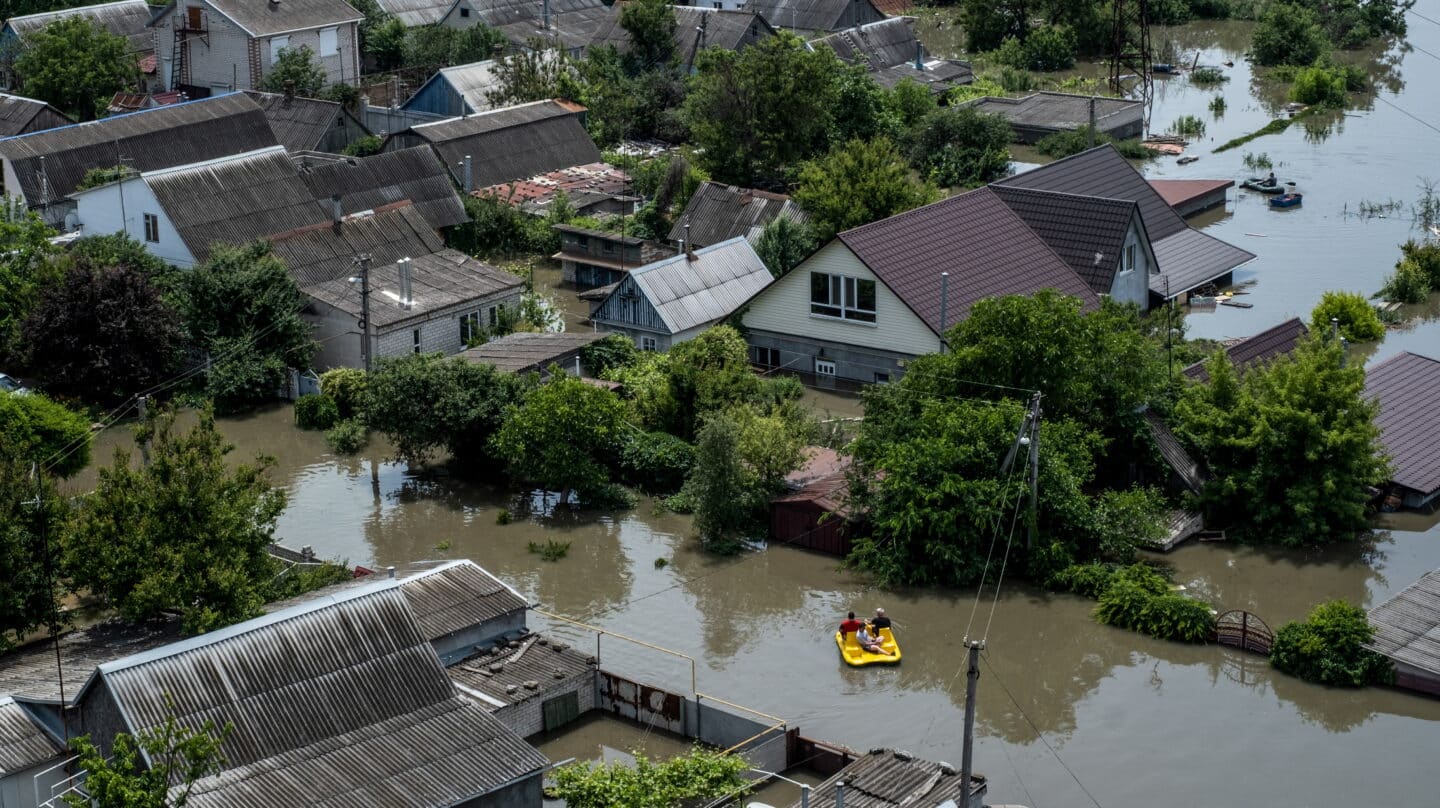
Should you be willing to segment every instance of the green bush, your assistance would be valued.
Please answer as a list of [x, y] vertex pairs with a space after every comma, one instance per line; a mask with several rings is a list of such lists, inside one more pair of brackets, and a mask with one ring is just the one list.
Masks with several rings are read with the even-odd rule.
[[1347, 82], [1343, 72], [1319, 65], [1298, 69], [1289, 94], [1291, 100], [1310, 105], [1329, 107], [1341, 107], [1345, 103]]
[[1221, 69], [1213, 67], [1201, 67], [1190, 72], [1190, 82], [1195, 85], [1200, 86], [1212, 86], [1230, 80]]
[[1068, 592], [1092, 599], [1099, 599], [1115, 578], [1115, 570], [1111, 565], [1095, 562], [1081, 564], [1074, 564], [1061, 570], [1047, 581], [1047, 587]]
[[620, 334], [613, 334], [583, 347], [580, 351], [580, 358], [586, 369], [596, 377], [601, 377], [613, 368], [620, 368], [632, 366], [639, 359], [639, 352], [632, 339]]
[[1290, 622], [1281, 627], [1276, 633], [1270, 656], [1271, 664], [1279, 670], [1313, 682], [1331, 686], [1352, 687], [1393, 682], [1394, 672], [1392, 665], [1386, 658], [1363, 647], [1373, 636], [1373, 630], [1363, 609], [1341, 600], [1335, 600], [1317, 606], [1304, 622]]
[[1213, 635], [1215, 618], [1206, 604], [1174, 593], [1153, 591], [1153, 580], [1146, 576], [1135, 578], [1125, 577], [1124, 572], [1136, 569], [1132, 567], [1118, 573], [1101, 595], [1094, 613], [1099, 622], [1137, 631], [1159, 639], [1187, 642], [1204, 642]]
[[1051, 25], [1032, 29], [1023, 43], [1012, 37], [1004, 40], [993, 55], [994, 60], [1003, 65], [1021, 70], [1050, 71], [1066, 70], [1074, 66], [1077, 43], [1075, 36], [1069, 27]]
[[90, 423], [86, 417], [35, 391], [23, 396], [0, 391], [0, 452], [47, 466], [50, 473], [60, 477], [68, 477], [88, 466], [91, 455], [91, 440]]
[[[1084, 151], [1090, 147], [1090, 127], [1086, 126], [1076, 130], [1057, 132], [1042, 138], [1035, 143], [1036, 150], [1044, 155], [1058, 159]], [[1102, 133], [1096, 133], [1093, 142], [1097, 145], [1111, 144], [1127, 159], [1155, 159], [1159, 153], [1146, 147], [1137, 139], [1116, 140]]]
[[1362, 294], [1337, 291], [1327, 291], [1322, 296], [1322, 300], [1312, 313], [1310, 326], [1312, 331], [1323, 334], [1329, 333], [1332, 319], [1338, 320], [1341, 335], [1351, 342], [1368, 342], [1383, 338], [1385, 331], [1384, 326], [1374, 308]]
[[1207, 127], [1203, 120], [1197, 116], [1187, 114], [1180, 117], [1170, 126], [1170, 131], [1185, 137], [1196, 138], [1203, 136]]
[[341, 419], [335, 400], [328, 396], [321, 394], [303, 396], [296, 400], [294, 406], [296, 423], [301, 429], [312, 430], [321, 430], [330, 429]]
[[1330, 43], [1311, 10], [1282, 2], [1274, 5], [1265, 13], [1254, 29], [1251, 50], [1253, 57], [1258, 64], [1266, 66], [1289, 65], [1301, 66], [1313, 64], [1329, 51]]
[[1424, 303], [1431, 291], [1430, 280], [1425, 271], [1418, 262], [1403, 258], [1397, 265], [1393, 273], [1387, 277], [1379, 293], [1380, 297], [1388, 301], [1413, 304]]
[[1429, 286], [1431, 290], [1440, 290], [1440, 243], [1434, 242], [1416, 242], [1412, 240], [1407, 242], [1401, 247], [1403, 259], [1414, 262], [1427, 276]]
[[336, 454], [351, 455], [358, 453], [368, 442], [369, 432], [364, 423], [359, 419], [352, 418], [340, 421], [334, 426], [326, 431], [324, 436], [327, 444]]
[[320, 375], [320, 392], [334, 401], [341, 419], [354, 418], [362, 413], [364, 397], [368, 382], [365, 371], [355, 368], [335, 368]]
[[693, 446], [679, 438], [664, 432], [642, 432], [630, 430], [622, 442], [619, 458], [620, 474], [625, 482], [651, 494], [673, 493], [681, 488], [694, 462], [695, 451]]

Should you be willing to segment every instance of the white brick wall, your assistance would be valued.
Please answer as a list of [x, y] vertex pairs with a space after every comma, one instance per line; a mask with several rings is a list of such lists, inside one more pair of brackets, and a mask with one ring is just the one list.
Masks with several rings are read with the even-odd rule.
[[[199, 87], [209, 87], [217, 91], [259, 88], [251, 84], [250, 35], [208, 4], [192, 0], [179, 0], [175, 9], [155, 23], [155, 42], [162, 82], [167, 89], [171, 87], [170, 74], [174, 48], [174, 23], [185, 18], [187, 6], [201, 6], [208, 32], [205, 37], [193, 33], [189, 35], [189, 84]], [[289, 32], [289, 47], [309, 46], [326, 72], [327, 83], [355, 83], [359, 67], [357, 26], [354, 22], [338, 25], [339, 54], [321, 57], [319, 52], [320, 36], [319, 29]], [[259, 41], [261, 80], [271, 64], [270, 37]]]
[[493, 714], [504, 724], [522, 738], [527, 738], [544, 731], [542, 703], [572, 691], [577, 693], [579, 712], [581, 716], [595, 708], [595, 673], [591, 671], [567, 679], [560, 684], [521, 702], [497, 709]]

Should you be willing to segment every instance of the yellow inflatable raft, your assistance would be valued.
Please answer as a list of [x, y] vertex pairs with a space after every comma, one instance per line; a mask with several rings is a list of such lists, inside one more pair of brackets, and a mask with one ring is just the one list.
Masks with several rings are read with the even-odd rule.
[[872, 653], [861, 648], [854, 633], [845, 634], [839, 631], [835, 631], [835, 640], [844, 661], [851, 666], [860, 667], [879, 664], [895, 664], [901, 660], [901, 651], [890, 628], [881, 628], [879, 632], [883, 654]]

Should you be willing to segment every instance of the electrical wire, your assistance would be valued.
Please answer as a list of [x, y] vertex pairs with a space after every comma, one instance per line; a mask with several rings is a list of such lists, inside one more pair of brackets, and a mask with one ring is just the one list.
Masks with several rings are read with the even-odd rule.
[[1435, 132], [1440, 134], [1440, 128], [1433, 124], [1413, 114], [1396, 104], [1386, 99], [1381, 95], [1377, 94], [1374, 99], [1381, 102]]

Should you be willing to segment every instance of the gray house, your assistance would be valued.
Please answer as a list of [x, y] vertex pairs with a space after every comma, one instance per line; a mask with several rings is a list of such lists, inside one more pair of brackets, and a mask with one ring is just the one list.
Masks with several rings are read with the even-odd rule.
[[8, 696], [0, 696], [0, 804], [8, 808], [35, 808], [49, 798], [53, 786], [69, 777], [60, 764], [69, 756], [60, 739], [38, 721], [27, 708]]
[[63, 113], [44, 102], [15, 95], [0, 93], [0, 137], [7, 137], [69, 125], [75, 123]]
[[734, 313], [744, 302], [771, 283], [772, 276], [748, 242], [740, 237], [716, 245], [684, 253], [635, 269], [622, 279], [590, 318], [598, 330], [628, 335], [643, 350], [668, 350], [672, 345], [690, 339]]
[[669, 240], [675, 244], [704, 247], [737, 237], [744, 237], [753, 244], [767, 224], [779, 217], [798, 222], [807, 219], [799, 207], [786, 195], [706, 181], [697, 188], [669, 233]]
[[663, 258], [671, 252], [659, 244], [637, 237], [565, 224], [552, 225], [561, 236], [561, 250], [551, 257], [561, 263], [563, 281], [584, 290], [615, 284], [629, 272]]
[[820, 35], [881, 21], [886, 17], [870, 0], [745, 0], [744, 10], [760, 14], [773, 26], [791, 30], [803, 36]]
[[19, 82], [10, 67], [23, 50], [28, 36], [61, 19], [80, 17], [111, 34], [124, 37], [137, 61], [154, 49], [153, 41], [147, 26], [151, 19], [151, 7], [143, 0], [120, 0], [114, 2], [58, 9], [34, 14], [10, 17], [0, 29], [0, 86], [13, 87]]

